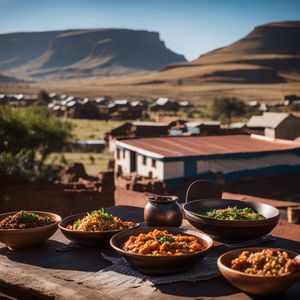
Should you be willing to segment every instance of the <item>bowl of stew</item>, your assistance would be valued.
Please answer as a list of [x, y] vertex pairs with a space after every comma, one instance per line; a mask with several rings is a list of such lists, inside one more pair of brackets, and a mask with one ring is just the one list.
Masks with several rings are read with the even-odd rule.
[[52, 236], [56, 232], [58, 228], [58, 224], [61, 220], [60, 216], [56, 214], [48, 212], [36, 211], [26, 211], [22, 210], [17, 212], [11, 212], [0, 214], [0, 242], [13, 249], [20, 248], [25, 248], [38, 245], [44, 242]]
[[125, 259], [130, 266], [146, 274], [161, 275], [173, 274], [185, 271], [193, 266], [199, 261], [205, 257], [213, 245], [213, 241], [208, 235], [195, 231], [171, 227], [144, 227], [123, 231], [113, 236], [110, 241], [110, 245]]
[[247, 293], [258, 295], [272, 295], [284, 292], [287, 289], [300, 280], [300, 264], [299, 255], [293, 251], [277, 248], [257, 248], [241, 249], [230, 251], [222, 255], [218, 258], [218, 267], [222, 275], [235, 287]]

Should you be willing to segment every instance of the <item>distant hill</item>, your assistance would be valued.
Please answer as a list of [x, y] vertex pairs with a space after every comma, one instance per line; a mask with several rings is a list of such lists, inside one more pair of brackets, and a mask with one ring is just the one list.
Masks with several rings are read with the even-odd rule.
[[[77, 31], [54, 33], [42, 33], [43, 38], [39, 40], [27, 36], [28, 43], [19, 44], [13, 51], [9, 49], [3, 50], [2, 41], [4, 35], [0, 35], [0, 73], [6, 64], [7, 69], [12, 70], [15, 63], [18, 73], [12, 74], [20, 79], [21, 71], [30, 75], [56, 79], [58, 75], [65, 79], [74, 76], [73, 80], [48, 81], [28, 84], [19, 87], [19, 92], [31, 92], [40, 88], [85, 96], [109, 95], [116, 98], [125, 97], [140, 99], [141, 95], [155, 99], [162, 96], [191, 101], [195, 103], [204, 103], [216, 97], [233, 96], [248, 100], [255, 100], [276, 102], [283, 99], [284, 95], [291, 94], [300, 94], [300, 21], [290, 21], [265, 24], [257, 27], [245, 37], [230, 45], [210, 52], [191, 62], [184, 62], [184, 58], [166, 49], [156, 33], [124, 31], [124, 36], [145, 36], [148, 44], [139, 38], [139, 43], [120, 43], [125, 47], [135, 44], [134, 50], [139, 51], [131, 55], [129, 50], [121, 51], [121, 47], [113, 47], [114, 42], [109, 42], [104, 38], [99, 43], [89, 42], [94, 45], [90, 47], [87, 39], [81, 41], [89, 50], [83, 47], [78, 50], [71, 41], [76, 36], [86, 35], [85, 31]], [[114, 78], [110, 77], [90, 78], [93, 74], [105, 75], [114, 74], [121, 74], [129, 71], [151, 69], [145, 62], [154, 62], [159, 71], [139, 73]], [[116, 31], [116, 35], [121, 36], [112, 40], [117, 41], [122, 40], [122, 31]], [[9, 43], [15, 44], [20, 39], [11, 37]], [[133, 61], [128, 69], [128, 56], [132, 57]], [[153, 53], [166, 53], [168, 59], [161, 56]], [[58, 67], [60, 61], [65, 61], [67, 65]], [[170, 57], [174, 60], [166, 66], [167, 61]], [[77, 53], [66, 59], [68, 53]], [[157, 52], [153, 52], [153, 48], [162, 49]], [[149, 35], [153, 37], [154, 42], [150, 42]], [[47, 46], [47, 39], [51, 40], [50, 46]], [[36, 52], [32, 54], [30, 47], [34, 48]], [[9, 56], [16, 58], [9, 61]], [[98, 34], [88, 31], [90, 35]], [[115, 53], [112, 49], [119, 49]], [[164, 63], [157, 63], [162, 59]], [[3, 56], [5, 52], [7, 57]]]
[[[115, 95], [116, 97], [145, 95], [153, 97], [165, 96], [183, 99], [187, 98], [196, 103], [200, 101], [205, 101], [222, 96], [234, 96], [250, 100], [279, 101], [287, 94], [300, 94], [300, 21], [290, 21], [265, 24], [257, 27], [245, 37], [230, 45], [210, 52], [193, 61], [172, 64], [162, 68], [158, 71], [145, 74], [138, 74], [117, 78], [90, 80], [84, 82], [85, 90], [90, 91], [92, 86], [95, 94], [103, 93]], [[73, 81], [66, 86], [61, 85], [61, 89], [67, 87], [68, 91], [76, 92], [78, 83]]]
[[157, 32], [153, 32], [138, 30], [114, 29], [97, 29], [93, 30], [78, 30], [22, 33], [0, 34], [0, 72], [8, 72], [8, 74], [34, 78], [60, 79], [79, 78], [97, 76], [106, 76], [127, 74], [136, 72], [157, 70], [168, 64], [186, 61], [184, 56], [177, 54], [166, 48], [165, 43], [161, 41]]
[[18, 83], [25, 82], [22, 80], [20, 80], [14, 77], [7, 76], [0, 74], [0, 83], [3, 84]]
[[168, 78], [182, 78], [182, 85], [185, 81], [188, 85], [192, 81], [202, 82], [249, 83], [255, 84], [278, 83], [282, 83], [299, 79], [300, 73], [300, 21], [295, 21], [291, 22], [282, 22], [265, 24], [257, 27], [245, 37], [230, 45], [210, 52], [191, 62], [168, 66], [162, 69], [157, 75], [158, 78], [162, 77], [167, 74]]

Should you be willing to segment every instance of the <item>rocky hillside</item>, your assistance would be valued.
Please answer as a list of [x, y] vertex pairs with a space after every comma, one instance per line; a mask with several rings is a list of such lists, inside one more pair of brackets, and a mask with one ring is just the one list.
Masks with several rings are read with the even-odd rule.
[[204, 82], [260, 83], [282, 83], [299, 79], [300, 71], [300, 21], [293, 22], [289, 22], [271, 23], [263, 25], [257, 27], [245, 37], [230, 45], [213, 51], [201, 56], [196, 60], [189, 63], [185, 63], [178, 65], [169, 66], [163, 69], [161, 74], [170, 69], [172, 74], [177, 74], [180, 79], [181, 73], [183, 78], [187, 83], [193, 80]]
[[119, 75], [143, 71], [151, 71], [159, 69], [166, 65], [185, 61], [184, 56], [177, 54], [166, 48], [165, 43], [161, 41], [157, 32], [140, 31], [120, 29], [104, 29], [102, 30], [80, 30], [62, 31], [4, 34], [0, 35], [0, 72], [21, 77], [62, 79], [77, 78], [96, 76], [102, 76]]

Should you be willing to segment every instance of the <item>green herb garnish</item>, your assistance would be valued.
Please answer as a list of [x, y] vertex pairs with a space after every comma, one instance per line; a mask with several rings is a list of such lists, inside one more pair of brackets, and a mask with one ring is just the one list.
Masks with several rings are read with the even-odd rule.
[[170, 236], [166, 235], [163, 236], [158, 239], [160, 243], [171, 243], [175, 241], [175, 239]]
[[113, 219], [113, 215], [109, 214], [110, 213], [105, 212], [104, 208], [99, 209], [101, 210], [96, 210], [91, 212], [89, 215], [93, 217], [95, 216], [99, 216], [103, 219], [107, 220], [111, 220]]
[[205, 212], [204, 215], [213, 218], [224, 220], [262, 220], [266, 218], [264, 216], [253, 209], [248, 207], [246, 208], [239, 208], [236, 206], [232, 207], [228, 207], [223, 209], [212, 209]]
[[19, 212], [21, 220], [24, 221], [33, 221], [37, 220], [38, 216], [36, 214], [32, 213], [27, 213], [27, 212], [23, 210]]
[[77, 219], [79, 220], [75, 221], [73, 225], [74, 229], [78, 229], [78, 228], [81, 224], [83, 221], [82, 219]]

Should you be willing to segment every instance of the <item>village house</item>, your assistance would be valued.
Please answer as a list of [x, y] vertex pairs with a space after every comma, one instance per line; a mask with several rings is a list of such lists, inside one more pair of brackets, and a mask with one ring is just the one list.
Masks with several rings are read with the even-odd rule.
[[293, 94], [289, 95], [284, 96], [284, 99], [283, 103], [286, 107], [287, 106], [294, 104], [294, 102], [299, 101], [300, 101], [300, 96]]
[[99, 115], [98, 114], [98, 110], [97, 106], [93, 103], [92, 103], [87, 99], [85, 99], [81, 101], [79, 100], [72, 100], [67, 102], [65, 106], [66, 107], [65, 112], [65, 117], [76, 118], [93, 119], [97, 119]]
[[284, 139], [289, 140], [293, 140], [299, 136], [300, 136], [300, 118], [292, 114], [287, 113], [264, 112], [263, 115], [257, 116], [252, 116], [247, 123], [247, 127], [250, 133], [260, 134], [261, 135], [265, 135], [266, 137]]
[[64, 116], [65, 112], [65, 106], [61, 106], [60, 104], [54, 102], [55, 100], [47, 105], [48, 109], [49, 109], [57, 116]]
[[184, 134], [186, 131], [186, 125], [187, 121], [179, 118], [178, 116], [167, 116], [159, 114], [157, 117], [157, 122], [163, 123], [167, 123], [169, 127], [169, 135], [174, 136], [178, 136]]
[[16, 94], [6, 95], [8, 94], [0, 94], [0, 104], [4, 105], [19, 106], [25, 107], [33, 105], [38, 104], [39, 101], [36, 95], [32, 95]]
[[93, 100], [93, 102], [95, 102], [98, 106], [99, 107], [103, 107], [101, 106], [107, 107], [109, 104], [109, 100], [107, 98], [103, 97], [99, 97]]
[[147, 122], [141, 122], [135, 121], [133, 122], [127, 122], [123, 124], [118, 127], [113, 129], [105, 134], [105, 139], [108, 144], [109, 151], [114, 153], [115, 149], [115, 144], [117, 139], [132, 138], [142, 137], [146, 137], [165, 136], [169, 134], [169, 123]]
[[108, 105], [109, 113], [111, 118], [121, 120], [126, 120], [137, 119], [141, 117], [143, 109], [142, 106], [136, 104], [132, 105], [129, 101], [125, 99], [120, 99], [122, 100], [116, 100], [112, 103]]
[[214, 121], [197, 121], [195, 122], [188, 122], [185, 124], [188, 133], [194, 135], [216, 135], [220, 134], [220, 122]]
[[180, 107], [179, 103], [177, 101], [171, 100], [167, 98], [160, 98], [154, 102], [150, 107], [150, 110], [153, 111], [178, 111]]
[[248, 130], [245, 122], [235, 122], [228, 125], [221, 125], [220, 134], [223, 135], [227, 135], [244, 134], [248, 134]]
[[68, 150], [68, 151], [81, 152], [97, 152], [95, 153], [103, 152], [105, 148], [106, 144], [107, 143], [103, 140], [77, 140], [72, 142], [67, 146]]
[[187, 180], [193, 180], [205, 177], [213, 178], [221, 174], [228, 181], [232, 181], [246, 177], [252, 177], [283, 172], [300, 172], [300, 144], [292, 141], [272, 140], [259, 136], [237, 135], [227, 135], [225, 136], [192, 136], [170, 137], [146, 138], [128, 139], [116, 141], [115, 160], [115, 177], [120, 176], [124, 178], [142, 177], [146, 179], [154, 179], [162, 182], [165, 184], [179, 184]]
[[0, 105], [5, 105], [9, 103], [9, 97], [5, 94], [0, 94]]
[[192, 108], [193, 106], [189, 101], [185, 100], [186, 101], [180, 101], [179, 104], [180, 108], [185, 109]]
[[149, 104], [148, 100], [144, 99], [145, 100], [139, 100], [133, 101], [130, 103], [132, 107], [139, 107], [144, 110], [146, 110], [148, 108]]

